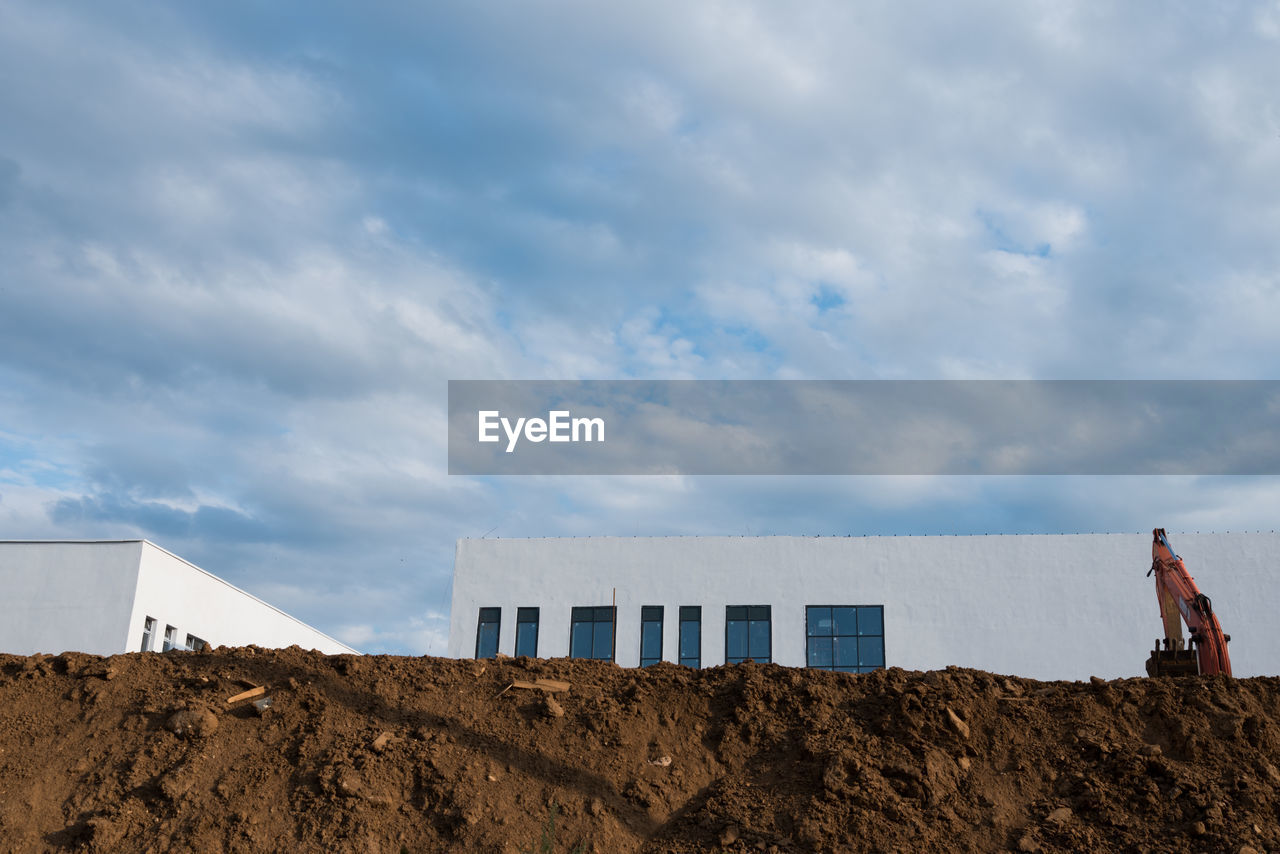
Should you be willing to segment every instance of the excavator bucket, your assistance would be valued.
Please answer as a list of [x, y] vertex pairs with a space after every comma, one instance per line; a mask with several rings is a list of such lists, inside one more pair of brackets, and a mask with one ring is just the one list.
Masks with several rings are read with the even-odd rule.
[[1194, 676], [1200, 673], [1198, 655], [1194, 649], [1161, 649], [1158, 640], [1156, 646], [1145, 665], [1148, 675], [1152, 677], [1165, 676]]

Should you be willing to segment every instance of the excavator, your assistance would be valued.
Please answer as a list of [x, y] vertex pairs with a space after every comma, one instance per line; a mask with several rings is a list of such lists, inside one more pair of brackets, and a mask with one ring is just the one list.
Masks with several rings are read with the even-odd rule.
[[[1200, 591], [1180, 558], [1173, 550], [1164, 529], [1157, 528], [1153, 530], [1152, 566], [1147, 575], [1154, 575], [1165, 635], [1162, 646], [1159, 638], [1145, 667], [1150, 677], [1165, 676], [1232, 674], [1227, 645], [1231, 637], [1223, 633], [1209, 598]], [[1190, 632], [1190, 648], [1184, 641], [1181, 621], [1185, 621]]]

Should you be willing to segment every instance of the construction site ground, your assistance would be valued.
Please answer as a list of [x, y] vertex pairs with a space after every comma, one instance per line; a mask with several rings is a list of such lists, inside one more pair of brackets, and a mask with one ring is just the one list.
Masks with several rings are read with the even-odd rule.
[[251, 647], [165, 654], [0, 656], [0, 850], [8, 852], [577, 852], [1094, 851], [1247, 853], [1280, 849], [1280, 680], [1213, 677], [1040, 682], [967, 669], [850, 675], [752, 663], [699, 670], [664, 664], [640, 670], [591, 661], [335, 656]]

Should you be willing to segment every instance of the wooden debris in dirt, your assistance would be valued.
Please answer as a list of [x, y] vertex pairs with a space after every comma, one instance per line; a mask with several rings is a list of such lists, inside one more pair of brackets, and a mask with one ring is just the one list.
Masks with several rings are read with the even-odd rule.
[[539, 678], [533, 681], [517, 680], [513, 681], [500, 691], [497, 696], [501, 696], [513, 688], [527, 690], [540, 690], [546, 693], [564, 693], [570, 691], [571, 683], [566, 681]]
[[237, 694], [231, 697], [226, 700], [227, 705], [232, 705], [238, 702], [260, 696], [265, 693], [265, 687], [261, 686], [257, 686]]

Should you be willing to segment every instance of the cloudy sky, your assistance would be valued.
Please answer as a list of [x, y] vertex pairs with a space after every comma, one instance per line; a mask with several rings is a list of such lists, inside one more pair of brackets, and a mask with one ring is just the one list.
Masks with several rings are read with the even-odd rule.
[[863, 534], [1266, 529], [1280, 513], [1280, 479], [1263, 477], [449, 477], [446, 462], [446, 384], [449, 379], [1275, 379], [1280, 371], [1280, 7], [1277, 3], [586, 3], [90, 3], [0, 2], [0, 538], [148, 538], [368, 652], [443, 652], [454, 541], [461, 537], [614, 534]]

